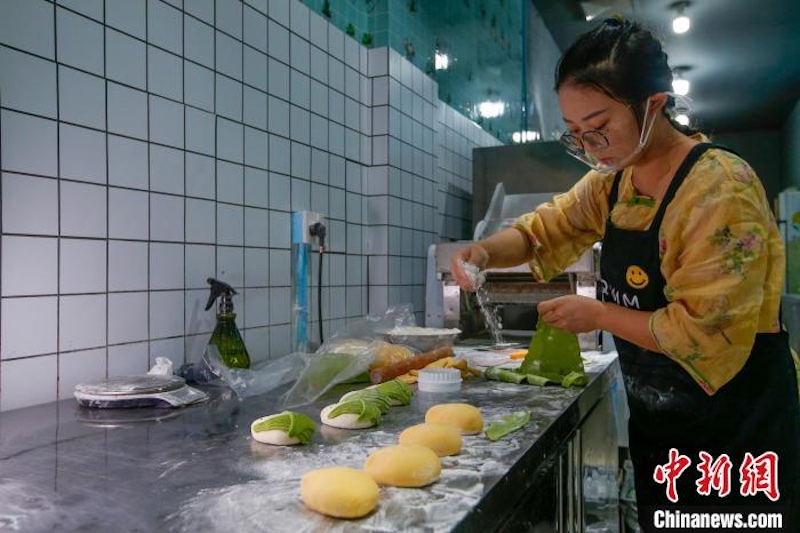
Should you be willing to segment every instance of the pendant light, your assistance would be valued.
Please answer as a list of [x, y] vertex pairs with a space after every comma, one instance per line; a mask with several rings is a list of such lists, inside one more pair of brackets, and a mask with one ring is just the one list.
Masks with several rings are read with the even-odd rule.
[[688, 32], [691, 26], [691, 19], [685, 14], [685, 10], [691, 3], [687, 1], [681, 1], [671, 5], [676, 11], [676, 16], [673, 18], [672, 25], [673, 32], [677, 34], [682, 34]]

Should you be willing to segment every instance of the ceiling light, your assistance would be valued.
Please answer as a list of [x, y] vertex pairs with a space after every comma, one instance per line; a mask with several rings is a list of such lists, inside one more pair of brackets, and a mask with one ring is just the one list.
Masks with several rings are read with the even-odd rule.
[[486, 118], [494, 118], [503, 115], [505, 108], [505, 103], [501, 101], [485, 101], [478, 104], [478, 112], [481, 117]]
[[675, 116], [675, 121], [684, 126], [688, 126], [690, 122], [688, 115], [682, 113]]
[[673, 91], [678, 95], [683, 96], [687, 95], [690, 89], [690, 81], [684, 78], [675, 77], [672, 82]]
[[519, 131], [512, 133], [512, 140], [516, 143], [523, 143], [533, 141], [537, 141], [540, 139], [540, 135], [538, 131], [531, 131], [528, 130], [524, 131]]
[[446, 70], [449, 65], [449, 56], [445, 53], [436, 51], [434, 59], [434, 64], [435, 70]]
[[684, 10], [691, 3], [683, 1], [675, 3], [672, 7], [676, 9], [677, 13], [672, 22], [673, 33], [682, 34], [689, 31], [691, 24], [690, 18], [685, 14]]

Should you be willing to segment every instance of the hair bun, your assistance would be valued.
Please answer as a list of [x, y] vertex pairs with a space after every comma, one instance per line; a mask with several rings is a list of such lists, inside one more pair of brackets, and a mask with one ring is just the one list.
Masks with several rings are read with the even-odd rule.
[[613, 28], [617, 28], [623, 26], [627, 22], [624, 16], [620, 14], [613, 15], [615, 16], [604, 19], [603, 24], [609, 27]]

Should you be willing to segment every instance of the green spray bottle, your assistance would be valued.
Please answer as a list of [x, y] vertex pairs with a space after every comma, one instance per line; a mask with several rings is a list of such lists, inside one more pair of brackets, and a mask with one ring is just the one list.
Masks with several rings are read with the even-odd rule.
[[209, 310], [216, 299], [220, 298], [217, 315], [217, 322], [208, 344], [216, 346], [225, 365], [231, 368], [250, 368], [250, 359], [246, 347], [235, 322], [236, 315], [233, 311], [232, 295], [238, 293], [228, 284], [213, 278], [208, 278], [207, 281], [210, 285], [210, 294], [205, 310]]

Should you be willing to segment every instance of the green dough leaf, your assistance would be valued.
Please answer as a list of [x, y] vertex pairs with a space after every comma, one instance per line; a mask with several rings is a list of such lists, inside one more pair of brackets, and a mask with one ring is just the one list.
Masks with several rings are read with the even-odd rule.
[[376, 389], [359, 389], [361, 390], [352, 391], [346, 394], [340, 399], [340, 403], [346, 401], [357, 399], [361, 399], [375, 404], [380, 410], [383, 415], [391, 409], [391, 402], [389, 398]]
[[344, 414], [353, 414], [358, 415], [357, 421], [362, 422], [370, 422], [376, 424], [381, 420], [381, 411], [380, 407], [371, 401], [360, 398], [351, 400], [347, 400], [338, 404], [335, 408], [331, 410], [328, 416], [332, 419]]
[[572, 372], [564, 377], [560, 384], [564, 387], [567, 388], [574, 386], [577, 387], [583, 387], [587, 385], [589, 381], [588, 377], [585, 373], [581, 372]]
[[513, 369], [508, 369], [497, 367], [490, 367], [485, 370], [484, 375], [487, 379], [518, 384], [525, 380], [525, 374], [520, 373]]
[[258, 432], [273, 430], [278, 430], [282, 431], [292, 438], [297, 438], [302, 444], [308, 444], [311, 440], [316, 430], [316, 425], [314, 421], [305, 414], [291, 411], [284, 411], [284, 412], [267, 417], [257, 423], [253, 427], [253, 431]]
[[408, 385], [401, 381], [395, 379], [376, 385], [374, 389], [378, 391], [389, 399], [393, 405], [408, 405], [411, 401], [413, 393], [411, 389]]
[[530, 411], [519, 411], [506, 416], [492, 422], [486, 430], [486, 437], [492, 441], [496, 441], [504, 436], [520, 429], [526, 425], [530, 420]]

